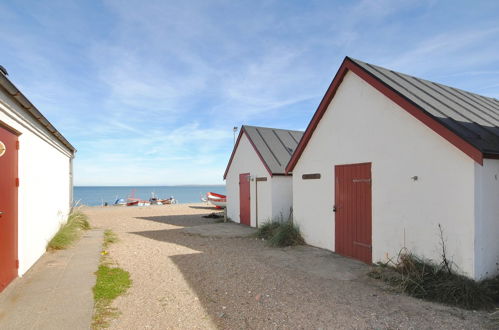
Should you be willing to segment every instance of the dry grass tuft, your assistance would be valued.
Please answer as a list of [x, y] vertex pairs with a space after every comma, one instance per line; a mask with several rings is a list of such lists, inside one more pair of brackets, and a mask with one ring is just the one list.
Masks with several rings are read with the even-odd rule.
[[385, 264], [381, 264], [370, 272], [370, 276], [384, 281], [403, 292], [415, 297], [427, 300], [460, 307], [466, 309], [480, 309], [491, 310], [499, 300], [499, 296], [495, 290], [499, 284], [499, 276], [495, 278], [479, 282], [473, 280], [462, 275], [456, 273], [441, 264], [436, 264], [408, 253], [401, 255], [398, 262], [392, 265]]

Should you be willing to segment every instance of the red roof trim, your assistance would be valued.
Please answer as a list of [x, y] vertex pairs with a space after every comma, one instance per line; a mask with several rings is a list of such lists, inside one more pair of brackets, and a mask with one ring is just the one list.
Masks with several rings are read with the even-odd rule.
[[405, 110], [462, 151], [482, 166], [484, 156], [482, 152], [433, 118], [422, 109], [375, 77], [347, 57], [346, 57], [343, 62], [333, 80], [314, 115], [287, 166], [285, 171], [288, 173], [292, 171], [308, 143], [313, 133], [332, 100], [346, 73], [350, 70], [369, 84]]
[[243, 126], [242, 126], [235, 145], [234, 147], [230, 158], [226, 169], [224, 173], [223, 179], [225, 180], [227, 175], [234, 156], [239, 144], [241, 138], [243, 134], [244, 133], [250, 142], [250, 143], [253, 147], [253, 148], [259, 157], [261, 161], [271, 177], [273, 176], [272, 171], [271, 173], [270, 169], [266, 163], [258, 150]]
[[5, 129], [11, 133], [17, 136], [20, 136], [22, 133], [11, 127], [7, 124], [4, 122], [0, 120], [0, 127]]

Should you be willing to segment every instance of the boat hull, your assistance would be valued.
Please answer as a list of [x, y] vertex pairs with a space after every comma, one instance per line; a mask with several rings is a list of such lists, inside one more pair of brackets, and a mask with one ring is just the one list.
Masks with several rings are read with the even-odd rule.
[[225, 195], [223, 195], [211, 192], [208, 192], [207, 194], [207, 198], [208, 202], [209, 202], [217, 208], [220, 209], [226, 208], [227, 204], [227, 200]]

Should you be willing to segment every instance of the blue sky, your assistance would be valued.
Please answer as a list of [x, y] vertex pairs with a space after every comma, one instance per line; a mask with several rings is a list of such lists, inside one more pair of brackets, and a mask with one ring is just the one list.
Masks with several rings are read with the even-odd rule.
[[499, 1], [298, 1], [292, 0], [270, 1], [15, 1], [0, 3], [0, 63], [8, 69], [10, 78], [78, 150], [75, 161], [75, 185], [135, 185], [214, 184], [223, 183], [222, 177], [233, 145], [232, 127], [246, 124], [304, 130], [345, 55], [406, 73], [499, 99]]

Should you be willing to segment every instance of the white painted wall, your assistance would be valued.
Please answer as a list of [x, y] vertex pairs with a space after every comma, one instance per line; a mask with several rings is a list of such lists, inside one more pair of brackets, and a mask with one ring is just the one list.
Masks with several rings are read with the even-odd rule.
[[484, 159], [483, 166], [475, 163], [475, 173], [476, 177], [475, 192], [476, 213], [475, 224], [476, 227], [475, 232], [475, 271], [476, 277], [480, 279], [493, 276], [499, 274], [499, 160], [491, 159]]
[[293, 181], [291, 176], [274, 176], [272, 179], [272, 198], [273, 202], [272, 209], [272, 218], [279, 218], [282, 216], [284, 220], [287, 220], [289, 217], [291, 207], [292, 209], [293, 198], [293, 194], [292, 185]]
[[[462, 273], [474, 276], [474, 161], [350, 71], [345, 76], [332, 101], [293, 171], [293, 200], [295, 219], [309, 244], [334, 251], [334, 165], [372, 162], [372, 221], [373, 261], [386, 261], [388, 257], [395, 257], [403, 246], [419, 255], [438, 260], [440, 251], [437, 223], [442, 223], [449, 256], [459, 266]], [[322, 177], [317, 180], [302, 180], [302, 173], [320, 173]], [[414, 176], [419, 176], [418, 182], [410, 179]]]
[[[289, 176], [275, 176], [271, 177], [245, 134], [243, 134], [240, 141], [226, 177], [227, 205], [227, 214], [234, 222], [240, 222], [239, 185], [239, 174], [246, 173], [250, 173], [252, 180], [250, 183], [251, 226], [255, 227], [265, 222], [282, 215], [287, 219], [289, 215], [289, 211], [292, 205], [292, 178]], [[266, 177], [268, 181], [256, 181], [255, 177]], [[258, 189], [258, 202], [257, 199], [256, 189]]]
[[70, 163], [71, 155], [69, 151], [39, 123], [35, 120], [7, 94], [0, 88], [0, 120], [23, 134], [19, 136], [20, 147], [19, 154], [19, 168], [18, 172], [20, 183], [18, 194], [19, 199], [18, 214], [18, 237], [19, 275], [24, 274], [38, 259], [45, 251], [47, 243], [57, 231], [61, 223], [67, 220], [67, 216], [69, 212], [71, 191], [70, 183]]
[[[235, 222], [240, 222], [239, 184], [239, 174], [246, 173], [250, 173], [251, 176], [265, 177], [269, 178], [267, 182], [258, 182], [258, 213], [259, 219], [263, 219], [270, 218], [272, 214], [271, 199], [271, 193], [270, 176], [244, 132], [240, 140], [228, 172], [226, 178], [227, 206], [227, 215]], [[250, 183], [251, 226], [256, 226], [256, 192], [255, 188], [256, 180]]]

